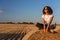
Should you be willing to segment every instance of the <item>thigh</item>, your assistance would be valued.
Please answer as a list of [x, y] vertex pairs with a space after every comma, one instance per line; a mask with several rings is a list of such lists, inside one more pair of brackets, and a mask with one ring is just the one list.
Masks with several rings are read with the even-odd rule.
[[50, 29], [55, 29], [56, 27], [54, 24], [52, 25], [50, 25]]

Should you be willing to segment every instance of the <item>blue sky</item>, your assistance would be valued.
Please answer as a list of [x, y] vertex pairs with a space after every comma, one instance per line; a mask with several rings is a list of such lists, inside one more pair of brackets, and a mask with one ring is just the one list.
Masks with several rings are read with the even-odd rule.
[[54, 18], [53, 23], [57, 22], [56, 23], [60, 24], [60, 18], [59, 20], [60, 14], [60, 0], [0, 0], [0, 9], [3, 9], [5, 11], [1, 13], [0, 14], [0, 22], [11, 22], [9, 21], [14, 22], [41, 22], [42, 11], [44, 6], [50, 6], [53, 10], [53, 12]]

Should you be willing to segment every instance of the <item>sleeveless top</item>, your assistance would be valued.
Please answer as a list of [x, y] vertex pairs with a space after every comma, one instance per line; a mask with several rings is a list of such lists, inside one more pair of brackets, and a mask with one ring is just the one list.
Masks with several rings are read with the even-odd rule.
[[46, 23], [47, 25], [51, 17], [55, 17], [52, 15], [42, 15], [42, 19], [43, 17]]

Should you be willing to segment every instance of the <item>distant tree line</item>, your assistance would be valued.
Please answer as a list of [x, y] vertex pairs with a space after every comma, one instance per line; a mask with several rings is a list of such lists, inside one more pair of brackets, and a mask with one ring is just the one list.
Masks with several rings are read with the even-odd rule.
[[0, 22], [0, 24], [16, 24], [13, 22]]
[[0, 22], [0, 24], [35, 24], [32, 22], [21, 22], [23, 23], [19, 22], [15, 23], [16, 22]]
[[24, 22], [20, 23], [22, 22], [17, 22], [17, 24], [35, 24], [32, 22]]

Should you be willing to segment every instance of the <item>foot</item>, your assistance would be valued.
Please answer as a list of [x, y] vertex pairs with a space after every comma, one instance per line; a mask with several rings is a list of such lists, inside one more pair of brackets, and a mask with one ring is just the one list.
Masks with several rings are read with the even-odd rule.
[[52, 33], [55, 31], [51, 30], [49, 31]]

